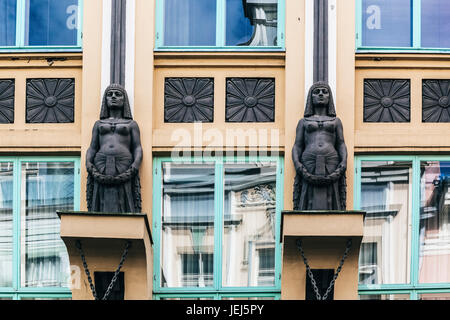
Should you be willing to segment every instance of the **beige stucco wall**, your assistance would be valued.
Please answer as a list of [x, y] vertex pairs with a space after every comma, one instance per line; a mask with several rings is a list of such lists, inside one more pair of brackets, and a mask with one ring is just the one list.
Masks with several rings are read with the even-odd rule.
[[[358, 54], [356, 58], [355, 103], [355, 146], [357, 152], [413, 152], [425, 153], [450, 150], [450, 143], [444, 132], [450, 131], [450, 123], [422, 123], [422, 79], [448, 79], [448, 74], [450, 67], [450, 56], [445, 54]], [[363, 123], [364, 78], [379, 79], [410, 79], [411, 107], [410, 123]]]
[[[62, 152], [66, 154], [76, 154], [80, 150], [82, 90], [82, 55], [77, 53], [62, 53], [28, 54], [19, 53], [0, 55], [0, 79], [15, 79], [14, 123], [1, 125], [0, 132], [1, 137], [0, 152], [6, 153], [29, 152], [37, 153]], [[48, 124], [40, 124], [26, 123], [26, 80], [33, 78], [75, 78], [75, 100], [74, 123]], [[50, 64], [51, 59], [56, 59]], [[63, 62], [57, 59], [65, 59]]]

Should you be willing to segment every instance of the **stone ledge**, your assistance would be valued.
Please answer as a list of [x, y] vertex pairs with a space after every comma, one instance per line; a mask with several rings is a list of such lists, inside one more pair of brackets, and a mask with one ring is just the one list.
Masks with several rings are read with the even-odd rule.
[[61, 221], [61, 238], [85, 238], [108, 239], [117, 239], [144, 240], [147, 236], [153, 245], [150, 227], [148, 221], [148, 216], [144, 213], [110, 213], [92, 212], [70, 211], [56, 211]]
[[361, 237], [362, 239], [365, 214], [365, 211], [353, 210], [346, 211], [329, 210], [325, 211], [282, 211], [281, 232], [280, 242], [286, 236], [317, 237]]

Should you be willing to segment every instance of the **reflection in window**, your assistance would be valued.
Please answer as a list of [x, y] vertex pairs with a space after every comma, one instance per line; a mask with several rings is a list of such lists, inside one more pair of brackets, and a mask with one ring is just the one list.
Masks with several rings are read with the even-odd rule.
[[198, 287], [212, 286], [214, 239], [214, 165], [208, 164], [188, 164], [182, 165], [165, 162], [163, 166], [163, 187], [161, 255], [161, 287], [181, 287], [185, 286]]
[[421, 199], [420, 222], [420, 230], [419, 239], [420, 243], [419, 272], [419, 283], [429, 283], [450, 282], [450, 275], [448, 271], [450, 267], [450, 182], [450, 162], [446, 161], [425, 161], [421, 163]]
[[410, 228], [411, 210], [411, 162], [385, 161], [363, 161], [361, 165], [361, 209], [367, 212], [364, 224], [364, 235], [361, 247], [359, 266], [359, 278], [360, 284], [387, 284], [408, 283], [410, 278], [410, 242], [411, 232]]
[[9, 162], [0, 163], [0, 287], [12, 287], [12, 278], [13, 266], [12, 262], [13, 250], [13, 174], [13, 164]]
[[439, 48], [450, 48], [450, 37], [448, 36], [450, 31], [450, 8], [448, 0], [421, 0], [421, 37], [422, 47]]
[[64, 244], [60, 237], [60, 221], [55, 211], [60, 210], [74, 210], [74, 164], [70, 162], [23, 162], [22, 167], [21, 182], [21, 236], [21, 279], [23, 287], [69, 287], [70, 281], [70, 271], [68, 255]]
[[224, 286], [240, 287], [245, 286], [273, 286], [275, 282], [275, 211], [276, 194], [275, 190], [276, 176], [276, 163], [253, 163], [251, 164], [225, 164], [225, 178], [224, 225], [222, 281]]
[[277, 46], [277, 0], [226, 0], [227, 9], [226, 14], [226, 46]]
[[165, 0], [164, 13], [165, 20], [164, 25], [164, 45], [169, 46], [215, 46], [216, 42], [216, 1], [210, 0]]
[[16, 39], [16, 7], [17, 5], [16, 0], [0, 0], [0, 46], [14, 46]]
[[[164, 15], [162, 43], [165, 46], [268, 46], [278, 46], [277, 36], [278, 30], [278, 0], [223, 0], [224, 2], [217, 0], [164, 0]], [[220, 5], [225, 4], [225, 11]]]
[[420, 294], [419, 296], [419, 300], [450, 300], [450, 292], [446, 292], [448, 293], [432, 293]]
[[359, 298], [361, 300], [410, 300], [410, 294], [380, 294], [376, 295], [360, 295]]
[[77, 33], [78, 23], [78, 0], [27, 0], [26, 4], [25, 39], [24, 43], [28, 46], [72, 46], [77, 44], [78, 32]]
[[412, 30], [412, 13], [411, 0], [362, 0], [362, 46], [385, 47], [410, 47], [412, 43], [411, 28]]

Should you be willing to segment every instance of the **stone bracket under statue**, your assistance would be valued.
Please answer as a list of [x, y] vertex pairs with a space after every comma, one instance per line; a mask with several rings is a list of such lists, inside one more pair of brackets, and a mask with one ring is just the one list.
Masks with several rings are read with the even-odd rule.
[[151, 299], [152, 295], [153, 251], [152, 247], [153, 243], [149, 221], [146, 213], [114, 213], [92, 212], [57, 211], [61, 221], [60, 233], [68, 251], [71, 268], [72, 300], [92, 300], [93, 297], [80, 255], [76, 245], [78, 240], [82, 243], [86, 261], [92, 278], [95, 272], [114, 272], [118, 265], [127, 242], [131, 241], [131, 247], [121, 270], [124, 274], [125, 300]]
[[351, 248], [334, 286], [334, 300], [358, 300], [358, 264], [360, 247], [363, 235], [363, 228], [365, 215], [365, 211], [321, 210], [309, 210], [307, 211], [283, 211], [281, 225], [281, 240], [283, 245], [281, 298], [287, 300], [304, 300], [306, 296], [306, 285], [309, 280], [304, 262], [297, 246], [297, 240], [301, 238], [304, 252], [312, 269], [336, 270], [345, 250], [348, 239], [352, 240]]

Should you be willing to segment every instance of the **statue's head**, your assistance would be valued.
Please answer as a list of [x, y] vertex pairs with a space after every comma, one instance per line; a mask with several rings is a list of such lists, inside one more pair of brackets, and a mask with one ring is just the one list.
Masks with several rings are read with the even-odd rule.
[[331, 89], [329, 85], [325, 82], [320, 82], [320, 81], [313, 84], [309, 90], [305, 108], [304, 117], [309, 117], [315, 115], [315, 107], [318, 106], [327, 107], [327, 115], [331, 117], [335, 117], [336, 115], [334, 103]]
[[132, 116], [130, 107], [127, 93], [125, 89], [122, 85], [118, 84], [110, 84], [106, 89], [103, 96], [101, 110], [100, 115], [100, 119], [105, 119], [110, 117], [110, 109], [122, 109], [122, 118], [127, 119], [132, 119]]

